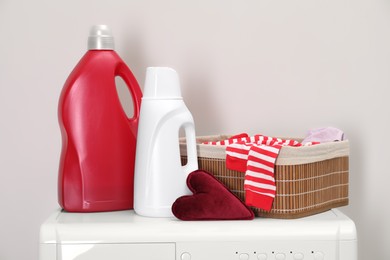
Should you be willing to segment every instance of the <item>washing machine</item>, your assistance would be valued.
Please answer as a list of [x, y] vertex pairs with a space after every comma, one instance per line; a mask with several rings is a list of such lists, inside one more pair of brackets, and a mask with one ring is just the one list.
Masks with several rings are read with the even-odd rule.
[[250, 221], [183, 221], [173, 218], [151, 218], [139, 216], [132, 211], [124, 211], [93, 213], [70, 213], [59, 210], [53, 213], [42, 225], [40, 231], [40, 260], [183, 260], [309, 260], [357, 260], [357, 234], [354, 222], [339, 210], [333, 209], [323, 213], [303, 218], [287, 220], [263, 218], [256, 218]]

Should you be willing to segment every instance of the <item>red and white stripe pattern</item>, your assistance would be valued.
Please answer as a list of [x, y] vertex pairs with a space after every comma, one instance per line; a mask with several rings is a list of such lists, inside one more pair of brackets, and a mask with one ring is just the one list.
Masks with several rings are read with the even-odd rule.
[[[228, 169], [245, 172], [244, 189], [246, 193], [245, 202], [248, 206], [252, 206], [263, 209], [268, 211], [271, 210], [273, 201], [276, 193], [276, 188], [274, 175], [275, 163], [282, 146], [302, 146], [302, 144], [294, 140], [284, 140], [279, 138], [275, 138], [262, 135], [257, 135], [250, 137], [246, 134], [241, 134], [226, 140], [215, 142], [207, 142], [204, 144], [219, 145], [226, 145], [226, 165]], [[315, 143], [309, 143], [304, 145], [310, 145]]]

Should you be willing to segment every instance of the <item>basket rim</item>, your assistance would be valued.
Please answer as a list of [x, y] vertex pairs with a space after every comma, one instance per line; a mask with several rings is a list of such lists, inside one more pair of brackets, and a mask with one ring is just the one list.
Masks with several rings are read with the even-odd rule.
[[[321, 161], [338, 157], [349, 157], [349, 143], [348, 139], [343, 141], [329, 142], [317, 144], [316, 145], [295, 147], [283, 146], [280, 151], [277, 159], [275, 163], [277, 165], [294, 165], [310, 163]], [[228, 135], [211, 135], [209, 136], [199, 136], [196, 138], [197, 144], [197, 155], [198, 157], [214, 159], [225, 159], [226, 155], [225, 150], [227, 146], [218, 146], [203, 144], [201, 142], [210, 141], [215, 141], [227, 139], [232, 136]], [[180, 138], [180, 152], [182, 156], [187, 156], [185, 138]], [[299, 137], [296, 138], [292, 137], [278, 137], [285, 139], [293, 139], [301, 142], [303, 139]]]

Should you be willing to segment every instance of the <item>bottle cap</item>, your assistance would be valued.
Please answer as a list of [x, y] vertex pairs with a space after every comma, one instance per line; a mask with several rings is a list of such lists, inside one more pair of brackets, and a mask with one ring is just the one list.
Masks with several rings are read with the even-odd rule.
[[114, 50], [114, 39], [112, 35], [111, 31], [107, 25], [95, 25], [91, 27], [90, 32], [88, 39], [88, 50]]
[[177, 73], [174, 69], [167, 67], [148, 67], [146, 72], [146, 76], [144, 89], [143, 98], [158, 99], [183, 99], [181, 94], [179, 78]]

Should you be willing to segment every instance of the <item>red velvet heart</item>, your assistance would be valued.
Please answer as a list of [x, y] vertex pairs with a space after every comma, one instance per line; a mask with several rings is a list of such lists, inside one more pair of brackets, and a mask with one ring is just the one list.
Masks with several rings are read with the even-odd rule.
[[194, 194], [178, 198], [172, 205], [172, 212], [178, 219], [185, 220], [250, 220], [254, 218], [254, 213], [235, 195], [211, 174], [202, 170], [198, 170], [190, 173], [187, 179], [187, 184], [189, 188]]

